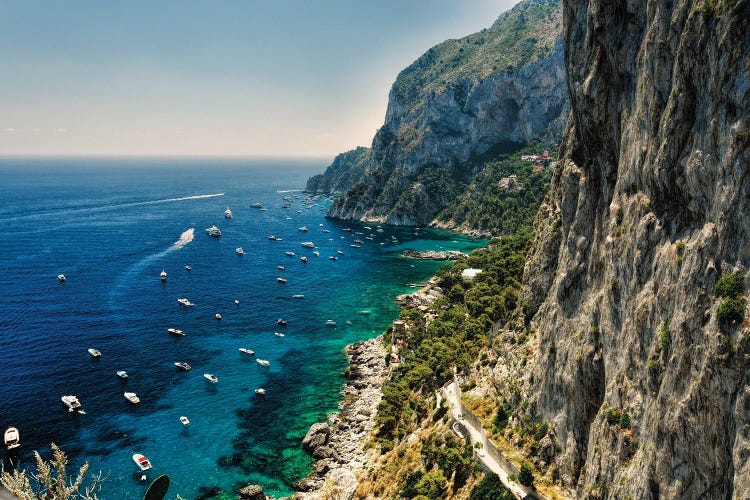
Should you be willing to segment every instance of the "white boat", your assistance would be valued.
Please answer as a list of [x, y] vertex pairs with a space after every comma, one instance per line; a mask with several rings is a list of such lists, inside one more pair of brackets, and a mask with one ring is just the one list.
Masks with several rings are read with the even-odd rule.
[[257, 202], [250, 205], [253, 208], [261, 208], [263, 207], [261, 203], [257, 203]]
[[16, 448], [20, 446], [20, 434], [17, 428], [13, 427], [9, 427], [4, 434], [4, 443], [7, 449], [10, 450]]
[[296, 294], [291, 297], [294, 299], [303, 299], [304, 297], [304, 295], [302, 294]]
[[278, 320], [277, 318], [276, 324], [279, 326], [286, 326], [288, 322], [283, 319], [279, 318]]
[[283, 333], [279, 332], [274, 332], [274, 336], [275, 335], [279, 337], [284, 337], [285, 335]]
[[269, 366], [270, 364], [271, 363], [267, 360], [263, 359], [256, 359], [257, 363], [263, 366]]
[[251, 350], [247, 348], [242, 347], [238, 349], [241, 352], [249, 355], [253, 355], [255, 354], [254, 351]]
[[281, 239], [272, 234], [268, 236], [268, 239], [272, 241], [280, 241]]
[[330, 233], [330, 230], [326, 229], [323, 229], [322, 232], [325, 233]]
[[343, 228], [342, 230], [346, 232], [351, 232], [351, 229], [349, 228]]
[[305, 226], [303, 226], [299, 228], [298, 229], [303, 232], [307, 232], [308, 230], [309, 229]]
[[259, 388], [254, 390], [257, 395], [263, 396], [267, 393], [266, 392], [264, 388]]
[[69, 412], [78, 411], [79, 413], [83, 413], [82, 406], [76, 396], [72, 395], [64, 395], [61, 399], [64, 404], [68, 407]]
[[168, 328], [167, 330], [169, 334], [176, 336], [184, 336], [185, 334], [183, 331], [175, 328]]
[[237, 299], [235, 299], [234, 302], [236, 305], [239, 305], [240, 301]]
[[233, 217], [233, 215], [230, 209], [228, 207], [224, 212], [224, 214], [225, 218], [230, 219], [234, 218]]
[[332, 260], [338, 260], [338, 257], [336, 256], [329, 256], [329, 259]]
[[151, 469], [151, 465], [148, 459], [144, 455], [136, 453], [132, 457], [133, 460], [140, 469], [141, 471], [145, 471]]
[[186, 265], [185, 268], [185, 270], [190, 271], [192, 270], [192, 267], [190, 265]]
[[92, 357], [96, 358], [101, 357], [101, 352], [98, 350], [93, 348], [90, 348], [89, 347], [88, 352]]
[[355, 248], [361, 248], [361, 245], [357, 244], [350, 244], [350, 247]]
[[221, 320], [222, 318], [221, 314], [216, 312], [215, 317], [217, 320]]
[[167, 278], [167, 274], [165, 270], [162, 270], [160, 274], [160, 280], [162, 281], [166, 281]]
[[325, 324], [327, 325], [325, 326], [335, 327], [337, 326], [336, 322], [334, 320], [328, 319]]
[[129, 392], [124, 392], [124, 397], [130, 402], [134, 404], [136, 404], [140, 403], [140, 400], [136, 394], [137, 393]]
[[277, 281], [280, 283], [284, 284], [288, 282], [287, 281], [286, 279], [281, 277], [277, 277]]
[[316, 256], [320, 256], [320, 252], [316, 250], [314, 250], [313, 253]]
[[124, 380], [128, 379], [128, 375], [126, 371], [122, 370], [120, 370], [116, 372], [117, 377], [123, 380]]
[[286, 255], [291, 257], [295, 256], [295, 253], [291, 251], [288, 251], [284, 253], [286, 254]]
[[313, 242], [309, 241], [305, 242], [302, 242], [301, 245], [302, 246], [306, 248], [314, 248], [315, 246]]
[[220, 237], [222, 234], [221, 230], [216, 226], [215, 225], [206, 229], [206, 231], [209, 236], [216, 237]]
[[285, 266], [277, 266], [277, 269], [282, 271], [285, 270]]
[[185, 307], [192, 307], [194, 304], [190, 302], [187, 298], [178, 298], [177, 300], [179, 304]]
[[214, 375], [209, 373], [204, 373], [204, 378], [210, 382], [212, 383], [216, 383], [218, 382], [218, 378]]
[[187, 371], [191, 369], [191, 367], [188, 363], [184, 362], [174, 362], [174, 365], [179, 369], [185, 371]]
[[267, 208], [263, 207], [258, 210], [262, 211], [267, 211]]
[[340, 250], [338, 250], [337, 253], [341, 255], [344, 255], [344, 252]]
[[245, 253], [242, 247], [237, 247], [236, 250], [235, 250], [238, 255], [244, 255]]
[[308, 258], [306, 256], [302, 256], [300, 259], [303, 263], [307, 263], [308, 262]]
[[60, 282], [65, 282], [66, 280], [66, 278], [64, 274], [59, 274], [57, 277]]
[[184, 426], [188, 426], [190, 423], [189, 419], [185, 416], [180, 416], [179, 418], [181, 422]]

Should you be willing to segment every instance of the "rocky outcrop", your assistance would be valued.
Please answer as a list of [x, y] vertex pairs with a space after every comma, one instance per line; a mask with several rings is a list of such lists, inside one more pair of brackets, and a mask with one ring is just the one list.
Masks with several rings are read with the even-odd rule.
[[[454, 200], [476, 172], [473, 161], [535, 141], [548, 145], [558, 143], [569, 111], [565, 82], [561, 33], [561, 13], [558, 0], [524, 0], [504, 15], [490, 28], [458, 40], [450, 40], [432, 48], [399, 75], [391, 90], [384, 126], [377, 133], [365, 161], [357, 162], [358, 168], [367, 163], [364, 173], [328, 210], [329, 217], [406, 225], [428, 225], [436, 214]], [[347, 184], [333, 179], [341, 179], [343, 159], [333, 164], [323, 175], [311, 178], [307, 189], [336, 191]]]
[[458, 251], [437, 251], [429, 250], [425, 251], [409, 250], [405, 250], [402, 255], [406, 258], [411, 258], [421, 260], [461, 260], [466, 258], [468, 254]]
[[249, 485], [235, 491], [238, 493], [241, 500], [264, 500], [267, 499], [261, 486], [257, 485]]
[[316, 193], [339, 194], [344, 194], [352, 186], [363, 177], [366, 169], [371, 164], [370, 155], [370, 148], [362, 147], [357, 148], [340, 154], [335, 157], [331, 165], [327, 167], [324, 173], [313, 176], [306, 183], [305, 191]]
[[386, 352], [382, 336], [363, 342], [358, 342], [348, 347], [349, 367], [347, 371], [348, 382], [342, 391], [344, 398], [340, 405], [341, 413], [329, 415], [327, 423], [317, 423], [312, 425], [303, 441], [303, 448], [316, 459], [311, 474], [297, 484], [298, 493], [292, 498], [301, 499], [311, 499], [320, 498], [323, 491], [328, 487], [333, 487], [342, 498], [349, 498], [357, 485], [357, 474], [368, 462], [369, 453], [365, 449], [365, 441], [373, 428], [376, 409], [382, 397], [380, 392], [387, 373], [385, 361]]
[[584, 497], [641, 498], [749, 498], [750, 486], [750, 331], [742, 324], [719, 324], [714, 288], [721, 274], [738, 269], [747, 282], [750, 254], [750, 0], [659, 0], [622, 2], [565, 0], [563, 9], [566, 64], [572, 111], [549, 196], [537, 215], [537, 236], [526, 265], [522, 301], [539, 345], [526, 386], [530, 416], [550, 422], [555, 442], [554, 465], [558, 479]]

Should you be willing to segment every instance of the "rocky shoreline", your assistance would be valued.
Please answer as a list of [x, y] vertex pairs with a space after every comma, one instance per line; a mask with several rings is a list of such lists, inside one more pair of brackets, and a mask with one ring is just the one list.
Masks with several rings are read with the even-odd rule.
[[319, 498], [326, 492], [337, 491], [341, 498], [350, 498], [358, 483], [357, 472], [363, 469], [368, 462], [368, 457], [375, 452], [366, 452], [365, 443], [374, 426], [377, 407], [382, 397], [381, 390], [388, 371], [385, 361], [387, 351], [383, 344], [383, 336], [349, 345], [346, 350], [349, 364], [346, 375], [349, 379], [342, 391], [343, 399], [339, 405], [341, 412], [328, 415], [327, 422], [313, 424], [302, 442], [303, 448], [315, 458], [312, 472], [297, 484], [298, 492], [293, 495], [293, 499], [312, 499]]
[[436, 251], [430, 250], [424, 251], [420, 251], [408, 249], [403, 252], [402, 256], [406, 258], [411, 258], [421, 260], [461, 260], [466, 258], [468, 254], [458, 251]]

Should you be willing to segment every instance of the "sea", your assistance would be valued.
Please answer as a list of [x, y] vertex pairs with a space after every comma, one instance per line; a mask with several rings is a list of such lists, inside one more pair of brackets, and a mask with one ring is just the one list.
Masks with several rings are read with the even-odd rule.
[[[68, 453], [71, 473], [88, 461], [89, 475], [102, 473], [101, 499], [140, 499], [154, 478], [166, 473], [171, 481], [167, 498], [236, 498], [235, 489], [253, 482], [275, 497], [292, 494], [294, 483], [306, 475], [312, 462], [300, 446], [308, 427], [338, 409], [346, 366], [345, 345], [380, 335], [399, 314], [395, 298], [428, 279], [444, 263], [401, 258], [404, 249], [469, 251], [487, 242], [433, 230], [337, 221], [324, 217], [331, 200], [302, 193], [306, 178], [325, 169], [325, 160], [273, 159], [99, 158], [4, 158], [0, 160], [0, 431], [12, 425], [20, 430], [22, 447], [1, 453], [6, 470], [34, 465], [34, 450], [49, 458], [51, 442]], [[132, 457], [136, 452], [147, 456], [152, 465], [145, 482]], [[69, 412], [60, 399], [64, 395], [77, 395], [85, 413]], [[140, 404], [127, 402], [123, 392], [136, 392]], [[209, 237], [205, 228], [219, 226], [222, 237]], [[179, 372], [174, 362], [188, 362], [193, 369]], [[176, 299], [185, 297], [195, 305], [183, 308]], [[183, 329], [185, 336], [169, 335], [167, 328]], [[128, 373], [126, 382], [115, 376], [118, 369]], [[207, 382], [205, 373], [215, 374], [218, 383]], [[90, 347], [102, 352], [96, 359], [87, 352]], [[255, 351], [253, 356], [238, 351], [241, 346]], [[258, 357], [270, 361], [269, 367], [255, 362]], [[234, 218], [224, 218], [228, 207]], [[315, 249], [300, 245], [312, 241]], [[264, 387], [265, 397], [254, 393]]]

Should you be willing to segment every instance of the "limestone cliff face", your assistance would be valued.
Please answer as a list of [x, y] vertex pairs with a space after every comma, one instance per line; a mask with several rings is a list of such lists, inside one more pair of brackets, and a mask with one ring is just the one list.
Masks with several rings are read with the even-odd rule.
[[[466, 179], [472, 175], [468, 162], [477, 157], [535, 140], [548, 144], [558, 144], [569, 110], [562, 51], [560, 4], [557, 0], [526, 0], [504, 15], [490, 28], [460, 40], [450, 40], [432, 48], [399, 75], [390, 93], [385, 123], [373, 139], [370, 162], [365, 173], [331, 208], [328, 215], [337, 218], [366, 220], [407, 225], [427, 225], [457, 194], [436, 179]], [[322, 177], [336, 176], [332, 165]], [[317, 179], [309, 188], [319, 186]]]
[[[750, 260], [750, 0], [661, 0], [614, 2], [603, 0], [565, 0], [563, 8], [567, 74], [572, 110], [551, 190], [537, 217], [537, 237], [525, 270], [523, 300], [539, 345], [527, 383], [531, 415], [551, 421], [558, 449], [553, 459], [560, 480], [583, 496], [629, 498], [750, 498], [750, 331], [741, 325], [718, 326], [713, 289], [721, 273], [738, 270], [748, 277]], [[603, 416], [609, 407], [628, 413], [632, 431], [618, 429]]]
[[362, 178], [367, 168], [371, 163], [371, 152], [370, 148], [362, 147], [357, 148], [340, 154], [335, 157], [332, 163], [323, 174], [319, 174], [312, 177], [307, 181], [305, 189], [307, 191], [317, 193], [344, 194], [348, 189]]

